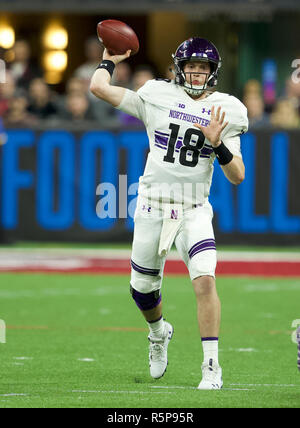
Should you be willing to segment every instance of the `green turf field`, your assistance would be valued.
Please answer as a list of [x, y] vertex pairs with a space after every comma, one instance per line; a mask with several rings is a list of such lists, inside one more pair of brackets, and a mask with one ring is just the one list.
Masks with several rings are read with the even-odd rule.
[[296, 363], [297, 356], [296, 345], [291, 342], [292, 320], [300, 318], [300, 279], [219, 278], [217, 283], [223, 306], [223, 315], [220, 346], [220, 362], [223, 368], [224, 389], [220, 391], [199, 391], [194, 388], [199, 384], [202, 353], [196, 321], [195, 301], [189, 279], [182, 277], [165, 277], [163, 292], [165, 317], [174, 324], [175, 330], [174, 338], [169, 347], [169, 367], [163, 379], [155, 381], [149, 377], [147, 356], [148, 352], [147, 329], [129, 294], [129, 278], [124, 276], [14, 274], [0, 274], [0, 316], [7, 324], [7, 344], [0, 344], [1, 369], [0, 374], [0, 408], [41, 407], [155, 408], [246, 407], [300, 407], [300, 375]]

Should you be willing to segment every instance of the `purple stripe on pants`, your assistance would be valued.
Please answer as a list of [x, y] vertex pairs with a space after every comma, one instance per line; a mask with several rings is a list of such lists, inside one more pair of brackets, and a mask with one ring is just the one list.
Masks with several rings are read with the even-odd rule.
[[209, 239], [205, 239], [201, 241], [200, 241], [193, 245], [189, 251], [190, 252], [197, 246], [200, 244], [210, 241], [216, 242], [215, 241], [213, 238], [207, 238]]
[[134, 270], [140, 273], [147, 275], [154, 276], [158, 276], [160, 271], [157, 269], [151, 269], [142, 267], [136, 264], [131, 260], [131, 265]]
[[215, 241], [214, 239], [208, 239], [201, 241], [196, 244], [190, 249], [188, 254], [190, 259], [194, 256], [200, 252], [208, 250], [216, 250]]

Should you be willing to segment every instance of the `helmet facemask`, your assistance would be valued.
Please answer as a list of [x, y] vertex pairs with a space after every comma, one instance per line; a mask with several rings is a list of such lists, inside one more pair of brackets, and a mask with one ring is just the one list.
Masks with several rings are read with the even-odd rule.
[[205, 81], [203, 85], [196, 85], [192, 83], [192, 76], [190, 76], [190, 79], [187, 78], [188, 74], [189, 76], [197, 73], [184, 72], [185, 77], [185, 81], [183, 85], [185, 91], [189, 94], [195, 96], [201, 95], [207, 88], [207, 83], [209, 78], [209, 74], [207, 73], [198, 73], [197, 74], [198, 75], [205, 75]]
[[[210, 62], [203, 60], [203, 62], [208, 62], [210, 66], [210, 70], [208, 73], [204, 72], [185, 72], [184, 69], [186, 63], [193, 59], [183, 60], [179, 60], [173, 55], [174, 62], [175, 66], [175, 83], [181, 85], [186, 92], [190, 95], [195, 96], [199, 96], [203, 94], [203, 92], [216, 85], [217, 81], [216, 77], [216, 73], [217, 65]], [[192, 78], [187, 79], [187, 75], [194, 75], [192, 74], [201, 75], [205, 75], [206, 77], [204, 83], [198, 86], [192, 84]], [[201, 60], [195, 57], [195, 61], [200, 62]]]

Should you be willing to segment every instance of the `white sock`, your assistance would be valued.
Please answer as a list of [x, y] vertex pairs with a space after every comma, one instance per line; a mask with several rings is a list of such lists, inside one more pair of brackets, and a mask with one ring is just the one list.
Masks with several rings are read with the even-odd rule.
[[209, 363], [210, 358], [211, 359], [215, 362], [214, 363], [218, 364], [218, 338], [202, 338], [202, 344], [204, 356], [204, 363]]
[[150, 332], [150, 336], [156, 338], [161, 338], [164, 334], [165, 330], [165, 326], [164, 321], [162, 316], [159, 320], [152, 322], [148, 322], [148, 324]]

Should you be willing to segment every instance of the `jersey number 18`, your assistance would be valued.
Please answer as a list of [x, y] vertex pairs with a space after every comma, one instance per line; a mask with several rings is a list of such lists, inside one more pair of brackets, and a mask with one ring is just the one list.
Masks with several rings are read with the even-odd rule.
[[[199, 153], [202, 148], [204, 144], [205, 138], [202, 132], [194, 128], [190, 128], [186, 130], [183, 139], [183, 144], [180, 150], [180, 154], [179, 159], [180, 164], [190, 167], [195, 167], [198, 162]], [[175, 162], [174, 152], [180, 128], [180, 125], [175, 124], [171, 123], [168, 128], [172, 130], [168, 145], [167, 153], [163, 160], [166, 162], [173, 163]], [[193, 135], [197, 137], [197, 141], [192, 145], [192, 139]], [[188, 151], [192, 156], [187, 156]]]

